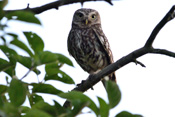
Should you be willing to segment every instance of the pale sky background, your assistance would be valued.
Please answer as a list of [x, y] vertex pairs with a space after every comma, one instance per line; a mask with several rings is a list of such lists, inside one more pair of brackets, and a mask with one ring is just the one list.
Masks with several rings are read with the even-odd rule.
[[[143, 68], [139, 65], [131, 63], [116, 71], [117, 82], [122, 92], [122, 98], [119, 105], [110, 111], [110, 117], [111, 117], [124, 110], [128, 111], [135, 114], [140, 114], [146, 117], [171, 117], [175, 116], [175, 58], [171, 58], [167, 56], [148, 54], [138, 59], [138, 60], [145, 64], [147, 68]], [[109, 41], [114, 57], [115, 61], [135, 50], [143, 46], [153, 29], [175, 3], [175, 0], [123, 0], [119, 1], [113, 1], [113, 6], [110, 5], [104, 2], [85, 2], [83, 6], [85, 8], [92, 8], [98, 10], [101, 16], [102, 27]], [[80, 3], [60, 7], [59, 10], [52, 9], [35, 16], [37, 16], [40, 20], [43, 26], [39, 26], [32, 24], [27, 24], [19, 22], [9, 22], [10, 30], [20, 35], [20, 39], [25, 42], [27, 42], [21, 31], [32, 31], [37, 33], [44, 41], [46, 50], [53, 52], [61, 53], [70, 58], [73, 62], [75, 67], [63, 66], [63, 70], [73, 78], [76, 84], [87, 78], [88, 74], [79, 67], [73, 58], [69, 56], [67, 49], [67, 38], [71, 27], [72, 17], [74, 12], [81, 7]], [[175, 19], [167, 24], [158, 34], [153, 46], [156, 48], [166, 49], [175, 52]], [[14, 9], [25, 8], [29, 2], [31, 7], [39, 6], [50, 2], [50, 0], [9, 0], [9, 3], [5, 9]], [[101, 83], [94, 86], [94, 90], [88, 90], [85, 94], [89, 96], [98, 104], [97, 96], [101, 97], [107, 101], [107, 97], [104, 89]], [[49, 82], [50, 83], [59, 89], [66, 91], [71, 90], [75, 85], [67, 85], [55, 81]], [[43, 95], [46, 101], [53, 105], [52, 99], [56, 99], [63, 105], [64, 100], [54, 96]], [[18, 64], [17, 75], [20, 79], [28, 70], [27, 69]], [[27, 82], [37, 82], [37, 76], [31, 72], [29, 76], [23, 80]], [[85, 108], [84, 113], [78, 117], [95, 116], [92, 112], [92, 114], [85, 113], [89, 110]], [[5, 82], [4, 74], [0, 73], [1, 80], [0, 84]], [[40, 82], [44, 78], [44, 72], [39, 76]], [[45, 69], [41, 65], [40, 70]], [[3, 56], [1, 50], [0, 52], [1, 57]], [[18, 53], [26, 54], [20, 51]], [[26, 102], [25, 105], [29, 105]]]

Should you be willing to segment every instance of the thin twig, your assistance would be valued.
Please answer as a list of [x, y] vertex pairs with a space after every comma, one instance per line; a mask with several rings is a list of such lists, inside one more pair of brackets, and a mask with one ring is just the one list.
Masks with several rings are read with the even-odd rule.
[[172, 20], [175, 16], [174, 13], [175, 15], [175, 4], [164, 17], [157, 25], [152, 32], [145, 45], [145, 47], [151, 47], [153, 43], [153, 41], [154, 41], [156, 37], [159, 32], [168, 21]]
[[138, 64], [143, 67], [146, 67], [143, 63], [137, 60], [134, 60], [134, 63], [137, 65]]
[[22, 80], [35, 68], [33, 65], [28, 71], [20, 80]]
[[149, 53], [160, 54], [164, 55], [175, 58], [175, 52], [173, 52], [163, 49], [154, 49]]

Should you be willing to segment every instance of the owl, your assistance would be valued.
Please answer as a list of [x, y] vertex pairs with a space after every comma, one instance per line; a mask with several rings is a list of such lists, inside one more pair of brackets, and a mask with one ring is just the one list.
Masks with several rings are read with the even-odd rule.
[[[67, 43], [68, 47], [68, 51], [71, 56], [73, 56], [76, 61], [81, 67], [82, 69], [90, 74], [93, 74], [98, 72], [110, 64], [113, 63], [113, 56], [107, 39], [101, 27], [101, 22], [99, 13], [96, 10], [83, 8], [82, 9], [78, 9], [74, 14], [72, 23], [72, 27], [69, 34]], [[111, 74], [102, 80], [102, 81], [105, 86], [105, 80], [109, 80], [116, 81], [116, 78], [115, 73], [111, 73]]]

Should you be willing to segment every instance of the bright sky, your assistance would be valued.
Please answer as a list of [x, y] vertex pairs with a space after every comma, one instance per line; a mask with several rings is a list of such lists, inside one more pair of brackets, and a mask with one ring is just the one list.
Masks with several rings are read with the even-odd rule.
[[[175, 116], [174, 110], [175, 106], [175, 70], [175, 58], [171, 58], [167, 56], [148, 54], [138, 59], [138, 60], [145, 64], [147, 68], [142, 68], [142, 67], [133, 63], [127, 65], [116, 72], [117, 82], [122, 92], [122, 98], [120, 104], [110, 112], [110, 117], [111, 117], [124, 110], [137, 114], [141, 114], [146, 117], [162, 117]], [[153, 29], [175, 3], [175, 0], [122, 0], [113, 2], [113, 7], [104, 2], [86, 2], [83, 7], [96, 9], [101, 14], [102, 27], [109, 41], [114, 57], [115, 61], [135, 50], [143, 46]], [[67, 38], [71, 27], [72, 17], [75, 10], [81, 8], [80, 3], [60, 7], [59, 10], [52, 9], [36, 16], [42, 21], [42, 27], [31, 24], [22, 24], [18, 22], [9, 22], [10, 30], [20, 34], [20, 39], [27, 42], [22, 33], [22, 31], [31, 31], [35, 32], [43, 38], [45, 45], [45, 50], [64, 54], [72, 60], [75, 67], [63, 66], [63, 70], [71, 76], [77, 84], [79, 83], [84, 79], [88, 78], [88, 74], [83, 71], [77, 64], [73, 58], [69, 56], [67, 49]], [[159, 33], [154, 43], [154, 47], [170, 50], [175, 52], [175, 19], [169, 22]], [[45, 4], [42, 0], [9, 0], [9, 3], [6, 9], [12, 9], [25, 8], [29, 2], [31, 7], [38, 6]], [[94, 86], [94, 91], [89, 90], [85, 93], [98, 104], [97, 96], [101, 97], [107, 101], [107, 96], [101, 82]], [[53, 82], [47, 82], [52, 84], [56, 87], [64, 91], [71, 90], [75, 85], [66, 85], [55, 81]], [[63, 100], [55, 96], [44, 95], [47, 102], [52, 103], [52, 99], [59, 100], [61, 104], [65, 102]], [[28, 71], [20, 65], [18, 65], [18, 69], [17, 76], [20, 78]], [[29, 77], [25, 78], [24, 81], [31, 82], [37, 82], [37, 76], [32, 72]], [[39, 76], [40, 81], [44, 78], [44, 73]], [[93, 115], [85, 113], [82, 116]], [[45, 69], [41, 65], [40, 70]], [[19, 72], [22, 68], [24, 72]], [[18, 52], [24, 54], [24, 53], [20, 51]], [[5, 75], [0, 74], [1, 77]], [[46, 1], [50, 3], [50, 0]], [[83, 111], [87, 113], [87, 110]]]

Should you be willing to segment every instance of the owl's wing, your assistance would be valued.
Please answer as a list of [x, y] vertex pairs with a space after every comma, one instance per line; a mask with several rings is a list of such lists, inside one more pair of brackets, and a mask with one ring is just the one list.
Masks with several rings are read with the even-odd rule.
[[71, 56], [73, 55], [73, 52], [72, 49], [73, 51], [72, 46], [73, 41], [70, 39], [74, 39], [73, 35], [73, 31], [72, 29], [69, 33], [69, 34], [67, 42], [68, 51]]
[[109, 64], [110, 64], [114, 62], [113, 59], [112, 51], [111, 51], [108, 40], [107, 39], [101, 28], [100, 28], [97, 30], [93, 29], [95, 33], [95, 34], [98, 38], [99, 43], [100, 43], [104, 50], [106, 54], [107, 60], [108, 58]]
[[[98, 29], [98, 30], [93, 29], [95, 33], [95, 34], [98, 38], [98, 40], [101, 45], [102, 48], [103, 46], [104, 52], [106, 53], [107, 61], [108, 59], [108, 64], [110, 64], [114, 62], [113, 59], [112, 51], [111, 51], [108, 40], [107, 39], [100, 26]], [[113, 73], [109, 75], [109, 79], [116, 82], [116, 78], [115, 73], [114, 71]], [[102, 80], [104, 87], [105, 85], [105, 80]]]

